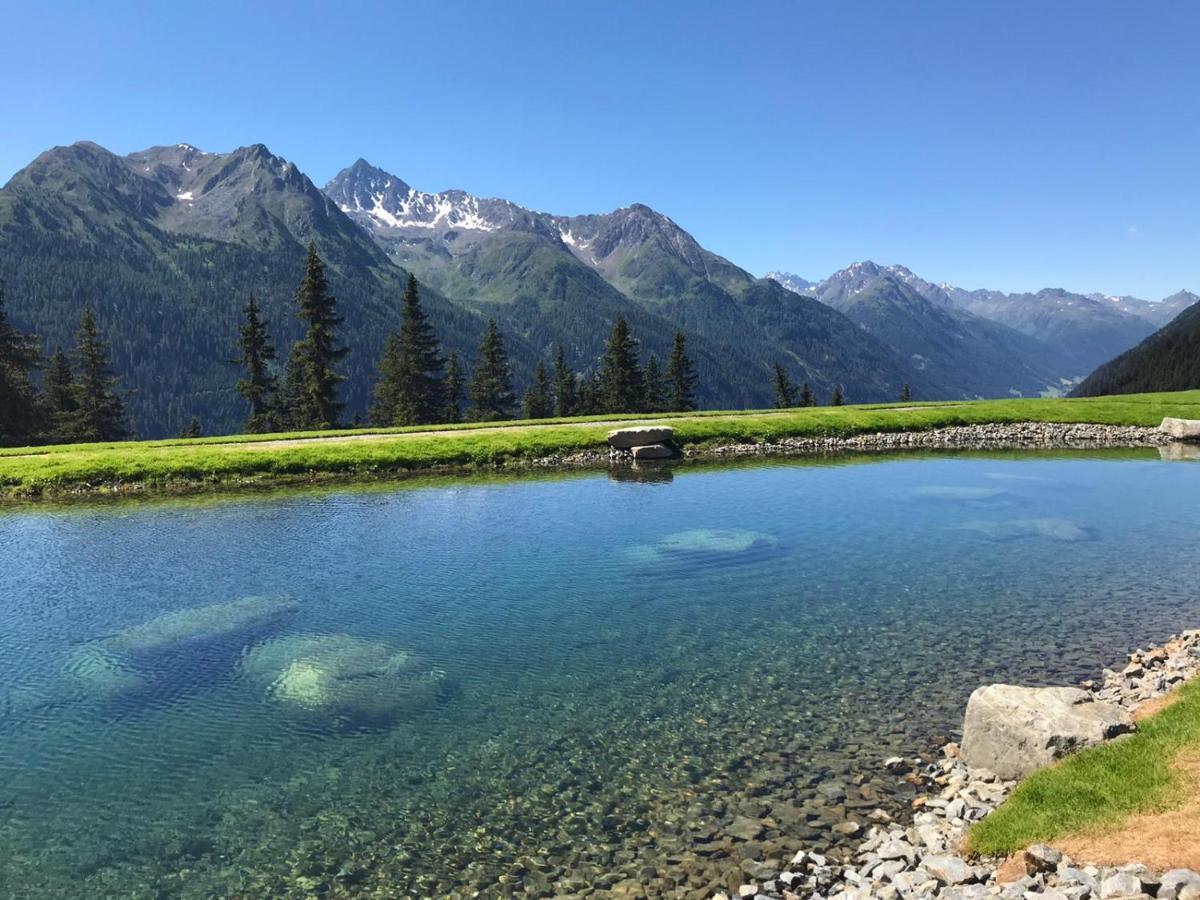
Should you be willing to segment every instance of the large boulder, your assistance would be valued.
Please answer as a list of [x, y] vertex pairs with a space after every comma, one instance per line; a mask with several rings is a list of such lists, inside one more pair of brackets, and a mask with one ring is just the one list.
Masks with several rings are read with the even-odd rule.
[[1020, 779], [1071, 752], [1134, 730], [1135, 726], [1129, 712], [1113, 704], [1097, 701], [1086, 691], [1069, 687], [1035, 688], [996, 684], [977, 689], [968, 701], [963, 730], [962, 759], [970, 767], [987, 769], [1006, 780]]
[[631, 455], [636, 460], [659, 460], [672, 458], [676, 455], [674, 450], [671, 447], [664, 444], [649, 444], [651, 445], [637, 446], [630, 448]]
[[1200, 420], [1165, 417], [1159, 427], [1160, 431], [1168, 435], [1175, 440], [1200, 441]]
[[641, 426], [618, 429], [611, 431], [608, 435], [608, 442], [612, 448], [627, 450], [636, 447], [668, 443], [673, 440], [674, 434], [673, 428], [666, 426]]
[[431, 706], [438, 697], [444, 674], [426, 665], [417, 655], [381, 642], [344, 634], [286, 636], [254, 647], [245, 656], [242, 669], [249, 681], [265, 691], [269, 698], [297, 714], [335, 724], [382, 726], [390, 724]]

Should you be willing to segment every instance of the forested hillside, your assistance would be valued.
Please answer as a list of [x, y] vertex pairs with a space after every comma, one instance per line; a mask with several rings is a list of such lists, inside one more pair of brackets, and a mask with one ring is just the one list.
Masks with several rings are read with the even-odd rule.
[[1084, 380], [1075, 391], [1075, 396], [1085, 396], [1182, 390], [1200, 387], [1200, 304], [1190, 306], [1160, 330], [1133, 348], [1101, 366]]

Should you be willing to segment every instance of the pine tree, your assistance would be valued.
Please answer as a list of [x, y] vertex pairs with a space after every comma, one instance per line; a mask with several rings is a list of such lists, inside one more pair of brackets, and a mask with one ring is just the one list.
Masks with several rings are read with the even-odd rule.
[[590, 415], [599, 412], [599, 388], [598, 373], [594, 372], [587, 376], [581, 377], [577, 383], [575, 391], [576, 397], [574, 415]]
[[813, 407], [817, 405], [816, 397], [808, 382], [803, 382], [797, 404], [800, 407]]
[[683, 331], [676, 331], [673, 346], [666, 371], [668, 409], [675, 412], [684, 412], [695, 408], [694, 396], [697, 383], [697, 379], [693, 365], [686, 353], [686, 339]]
[[443, 389], [443, 362], [438, 341], [420, 305], [418, 283], [410, 272], [404, 295], [401, 329], [391, 335], [379, 366], [379, 379], [376, 386], [376, 402], [370, 415], [377, 424], [400, 426], [426, 424], [437, 421], [444, 410]]
[[907, 402], [911, 401], [911, 392], [909, 383], [904, 383], [900, 399], [901, 402]]
[[46, 415], [33, 380], [33, 373], [41, 359], [36, 339], [19, 331], [8, 322], [3, 287], [0, 285], [0, 444], [13, 444], [30, 442], [47, 429]]
[[289, 358], [285, 380], [285, 401], [288, 424], [296, 429], [318, 429], [336, 427], [343, 405], [337, 397], [339, 383], [345, 379], [334, 370], [334, 366], [348, 351], [335, 345], [335, 330], [342, 320], [336, 313], [336, 301], [329, 291], [323, 264], [311, 241], [307, 249], [306, 270], [295, 297], [298, 315], [306, 327], [305, 336], [295, 344]]
[[510, 418], [514, 399], [511, 388], [511, 371], [501, 336], [494, 319], [488, 321], [486, 332], [478, 350], [478, 361], [471, 381], [470, 392], [471, 406], [467, 417], [472, 421], [491, 421]]
[[192, 416], [189, 423], [180, 432], [180, 438], [198, 438], [203, 436], [203, 430], [198, 416]]
[[115, 390], [117, 379], [109, 369], [108, 350], [96, 322], [90, 306], [85, 306], [82, 314], [76, 351], [77, 368], [76, 391], [78, 408], [76, 418], [78, 436], [84, 441], [119, 441], [131, 436], [122, 400]]
[[554, 391], [554, 415], [564, 417], [575, 415], [577, 411], [577, 404], [576, 375], [567, 365], [564, 348], [559, 344], [555, 356]]
[[656, 354], [650, 353], [644, 373], [644, 395], [642, 405], [643, 410], [647, 412], [660, 412], [666, 409], [666, 385]]
[[830, 402], [830, 406], [842, 406], [844, 403], [844, 398], [841, 386], [840, 385], [836, 385], [833, 390]]
[[48, 362], [43, 379], [43, 388], [48, 418], [48, 436], [53, 440], [59, 442], [69, 442], [78, 439], [78, 395], [69, 360], [60, 347], [56, 347]]
[[457, 423], [461, 421], [461, 402], [463, 394], [464, 381], [457, 353], [452, 352], [447, 359], [445, 380], [443, 390], [444, 407], [442, 415], [442, 420], [447, 423]]
[[600, 362], [600, 402], [603, 412], [619, 413], [640, 411], [644, 393], [643, 375], [637, 360], [637, 343], [633, 338], [626, 320], [622, 315], [618, 315], [609, 338], [608, 344]]
[[251, 293], [244, 308], [245, 321], [240, 325], [238, 346], [240, 355], [234, 362], [243, 367], [246, 376], [237, 382], [236, 389], [249, 404], [250, 410], [245, 428], [248, 433], [265, 433], [279, 428], [278, 415], [275, 405], [277, 380], [270, 370], [270, 364], [277, 356], [265, 322], [260, 315], [256, 300]]
[[777, 361], [774, 365], [774, 376], [773, 385], [776, 399], [775, 406], [782, 409], [791, 408], [796, 405], [793, 385], [787, 373]]
[[525, 394], [522, 407], [524, 419], [537, 419], [548, 418], [554, 414], [552, 391], [547, 369], [543, 361], [539, 361], [535, 369], [533, 381]]

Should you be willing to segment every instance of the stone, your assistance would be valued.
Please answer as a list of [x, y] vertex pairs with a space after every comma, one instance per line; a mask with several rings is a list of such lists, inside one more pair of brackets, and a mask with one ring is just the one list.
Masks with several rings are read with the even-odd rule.
[[1114, 704], [1095, 700], [1092, 694], [1077, 688], [1061, 687], [1035, 688], [996, 684], [977, 689], [969, 698], [963, 728], [962, 759], [971, 768], [986, 768], [1004, 780], [1020, 779], [1074, 751], [1135, 730], [1135, 725], [1128, 711]]
[[673, 428], [666, 426], [639, 426], [612, 430], [608, 435], [608, 442], [611, 447], [618, 449], [626, 449], [670, 442], [673, 438], [674, 432]]
[[631, 454], [635, 460], [649, 460], [668, 459], [673, 457], [677, 454], [671, 447], [664, 444], [649, 444], [635, 446], [630, 448]]
[[1142, 895], [1142, 883], [1140, 878], [1133, 874], [1125, 872], [1116, 872], [1107, 877], [1101, 882], [1100, 891], [1100, 900], [1110, 900], [1112, 898], [1138, 897]]
[[1166, 417], [1159, 426], [1159, 430], [1169, 436], [1174, 440], [1187, 441], [1200, 441], [1200, 420]]
[[1170, 898], [1179, 898], [1183, 888], [1190, 885], [1200, 891], [1200, 874], [1184, 867], [1170, 870], [1163, 874], [1160, 880], [1160, 889], [1157, 895], [1164, 900], [1170, 900]]
[[921, 866], [943, 884], [950, 886], [959, 885], [974, 880], [974, 871], [963, 859], [954, 856], [944, 855], [932, 855], [924, 857], [921, 861]]
[[242, 671], [249, 682], [262, 688], [270, 699], [303, 716], [336, 724], [349, 723], [376, 726], [390, 725], [411, 714], [434, 705], [442, 688], [443, 673], [424, 664], [418, 656], [385, 644], [346, 634], [307, 635], [299, 634], [268, 641], [252, 648], [242, 660]]
[[726, 827], [726, 832], [735, 838], [744, 841], [754, 841], [763, 833], [763, 825], [760, 821], [743, 816], [736, 816], [730, 825]]
[[1177, 900], [1200, 900], [1200, 885], [1194, 884], [1186, 884], [1179, 889], [1176, 895]]
[[1061, 852], [1045, 844], [1032, 844], [1024, 852], [1024, 860], [1027, 873], [1031, 875], [1056, 871], [1063, 860], [1063, 856]]

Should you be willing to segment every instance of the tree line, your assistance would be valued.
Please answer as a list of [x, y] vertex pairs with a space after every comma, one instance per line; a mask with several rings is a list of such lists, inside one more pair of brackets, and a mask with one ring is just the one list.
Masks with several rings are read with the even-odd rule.
[[[552, 359], [540, 361], [522, 398], [518, 401], [503, 336], [494, 319], [488, 322], [471, 370], [456, 352], [443, 356], [438, 338], [421, 306], [417, 280], [410, 273], [402, 300], [401, 325], [389, 334], [380, 359], [368, 417], [371, 425], [386, 427], [508, 419], [637, 412], [687, 411], [696, 407], [697, 376], [680, 331], [664, 366], [652, 352], [642, 366], [637, 343], [624, 317], [618, 317], [596, 370], [580, 374], [569, 367], [564, 347], [557, 347]], [[23, 334], [9, 324], [0, 289], [0, 444], [23, 444], [120, 440], [134, 437], [115, 374], [109, 368], [108, 349], [89, 306], [82, 313], [76, 348], [68, 354], [57, 348], [44, 366], [36, 337]], [[246, 432], [331, 429], [342, 423], [344, 408], [337, 389], [345, 379], [336, 365], [350, 350], [338, 343], [337, 330], [342, 321], [315, 246], [309, 243], [304, 274], [295, 295], [295, 308], [304, 330], [281, 365], [268, 324], [253, 294], [243, 308], [234, 358], [228, 361], [241, 370], [235, 387], [248, 406]], [[202, 423], [194, 416], [180, 435], [195, 438], [203, 434]], [[44, 368], [39, 384], [35, 372]]]
[[[643, 364], [638, 343], [624, 317], [618, 315], [597, 366], [585, 373], [569, 367], [565, 348], [558, 346], [551, 359], [538, 361], [530, 384], [518, 402], [503, 336], [494, 319], [489, 319], [472, 368], [454, 352], [444, 356], [437, 335], [421, 306], [418, 281], [410, 273], [402, 297], [400, 326], [389, 334], [380, 358], [368, 418], [371, 425], [389, 427], [510, 419], [518, 415], [530, 419], [598, 414], [684, 412], [695, 408], [698, 378], [682, 331], [676, 332], [670, 354], [664, 362], [651, 352]], [[0, 445], [121, 440], [135, 436], [109, 362], [109, 350], [90, 306], [83, 308], [75, 347], [68, 353], [58, 346], [43, 366], [38, 340], [9, 325], [0, 286]], [[339, 345], [337, 332], [342, 320], [314, 244], [309, 243], [304, 273], [293, 302], [304, 331], [280, 366], [267, 322], [253, 294], [246, 299], [233, 360], [241, 375], [234, 386], [249, 408], [244, 430], [251, 433], [331, 429], [342, 423], [344, 408], [338, 389], [345, 378], [337, 368], [350, 349]], [[779, 409], [819, 405], [808, 381], [796, 388], [783, 365], [773, 364], [773, 388]], [[181, 436], [202, 436], [202, 423], [194, 415]], [[834, 386], [828, 405], [841, 406], [845, 401], [841, 386]], [[911, 399], [906, 384], [900, 400]]]

